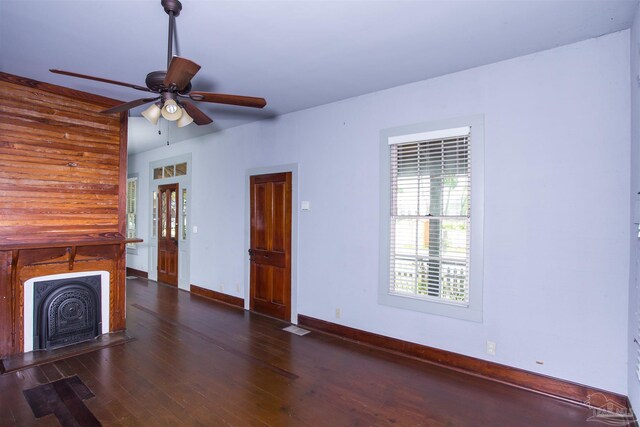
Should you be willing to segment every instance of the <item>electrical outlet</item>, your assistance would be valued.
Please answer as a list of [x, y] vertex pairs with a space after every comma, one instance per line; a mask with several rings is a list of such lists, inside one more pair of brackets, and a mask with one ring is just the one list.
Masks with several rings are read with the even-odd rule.
[[220, 284], [220, 285], [219, 287], [222, 292], [224, 289], [224, 284]]
[[496, 343], [492, 341], [486, 341], [486, 353], [490, 355], [496, 355]]
[[236, 292], [240, 293], [238, 292], [240, 292], [240, 284], [238, 283], [236, 283]]
[[336, 308], [335, 313], [335, 318], [339, 319], [341, 316], [341, 310], [340, 308]]

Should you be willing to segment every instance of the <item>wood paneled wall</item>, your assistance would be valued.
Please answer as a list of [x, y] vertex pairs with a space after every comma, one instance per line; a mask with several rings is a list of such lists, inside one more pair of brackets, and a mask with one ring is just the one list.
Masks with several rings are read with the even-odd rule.
[[104, 270], [110, 272], [110, 331], [125, 329], [125, 263], [126, 227], [125, 216], [127, 147], [126, 143], [127, 115], [101, 115], [100, 111], [118, 104], [118, 101], [0, 72], [0, 357], [23, 352], [23, 283], [30, 278], [60, 273]]
[[28, 240], [45, 240], [60, 235], [94, 238], [106, 234], [125, 234], [124, 210], [119, 209], [123, 200], [119, 187], [126, 182], [126, 115], [103, 115], [98, 112], [116, 104], [118, 101], [0, 73], [0, 200], [0, 244]]

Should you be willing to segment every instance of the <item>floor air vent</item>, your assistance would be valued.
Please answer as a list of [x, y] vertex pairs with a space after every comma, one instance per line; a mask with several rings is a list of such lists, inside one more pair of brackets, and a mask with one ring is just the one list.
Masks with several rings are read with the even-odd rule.
[[298, 327], [294, 325], [292, 325], [282, 329], [285, 331], [301, 336], [303, 336], [309, 333], [310, 333], [310, 331]]

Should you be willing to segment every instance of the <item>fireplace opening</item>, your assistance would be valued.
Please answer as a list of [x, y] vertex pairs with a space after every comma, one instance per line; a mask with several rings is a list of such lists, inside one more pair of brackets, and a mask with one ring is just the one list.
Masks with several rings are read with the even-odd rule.
[[38, 281], [34, 283], [34, 312], [33, 349], [52, 349], [93, 339], [100, 335], [102, 330], [101, 303], [101, 275], [95, 275], [64, 279]]

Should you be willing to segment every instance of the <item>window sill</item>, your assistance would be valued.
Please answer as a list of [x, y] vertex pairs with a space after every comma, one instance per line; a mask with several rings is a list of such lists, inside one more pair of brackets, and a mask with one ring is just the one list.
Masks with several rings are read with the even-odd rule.
[[378, 300], [380, 304], [397, 308], [448, 317], [467, 321], [482, 322], [482, 310], [473, 307], [473, 305], [464, 306], [453, 304], [449, 304], [445, 302], [436, 302], [408, 296], [403, 296], [389, 293], [385, 291], [380, 293]]

